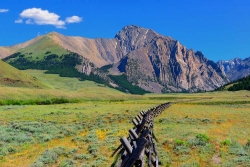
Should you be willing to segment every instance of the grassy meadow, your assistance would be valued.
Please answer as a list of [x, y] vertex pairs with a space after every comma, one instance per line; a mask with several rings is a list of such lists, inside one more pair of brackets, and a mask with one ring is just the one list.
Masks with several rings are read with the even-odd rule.
[[120, 144], [119, 139], [124, 136], [128, 136], [128, 130], [133, 127], [132, 118], [142, 111], [166, 102], [172, 102], [172, 106], [164, 111], [160, 116], [155, 119], [155, 133], [158, 140], [157, 146], [162, 166], [185, 167], [193, 167], [218, 166], [229, 167], [240, 166], [245, 167], [250, 165], [250, 91], [226, 92], [212, 92], [188, 94], [149, 94], [141, 96], [134, 96], [125, 94], [113, 89], [88, 81], [81, 82], [76, 79], [68, 78], [62, 78], [56, 75], [46, 74], [42, 71], [26, 70], [26, 73], [36, 78], [47, 87], [43, 89], [17, 88], [0, 87], [0, 100], [9, 100], [13, 99], [27, 101], [34, 99], [41, 99], [48, 100], [55, 98], [77, 99], [77, 103], [71, 103], [47, 105], [0, 105], [0, 166], [7, 167], [41, 167], [45, 166], [54, 167], [58, 166], [63, 167], [92, 167], [111, 166], [117, 157], [110, 157], [114, 151]]

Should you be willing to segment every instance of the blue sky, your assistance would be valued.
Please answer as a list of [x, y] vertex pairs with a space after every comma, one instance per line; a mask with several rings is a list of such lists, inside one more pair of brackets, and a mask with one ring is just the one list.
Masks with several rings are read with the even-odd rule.
[[188, 48], [202, 51], [206, 57], [215, 61], [231, 59], [235, 57], [245, 58], [250, 56], [250, 1], [246, 0], [160, 0], [156, 1], [142, 0], [111, 1], [91, 0], [44, 0], [40, 1], [30, 0], [0, 0], [0, 46], [8, 46], [23, 42], [52, 31], [56, 31], [65, 35], [74, 36], [81, 36], [91, 38], [96, 38], [100, 37], [107, 38], [113, 38], [117, 32], [121, 30], [124, 26], [134, 24], [146, 28], [150, 28], [163, 35], [171, 37], [179, 41]]

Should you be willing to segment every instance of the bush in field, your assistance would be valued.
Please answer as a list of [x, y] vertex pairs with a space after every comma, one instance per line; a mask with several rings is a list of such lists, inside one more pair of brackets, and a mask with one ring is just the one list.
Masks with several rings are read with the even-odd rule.
[[228, 153], [229, 152], [231, 154], [242, 156], [249, 154], [247, 152], [241, 144], [236, 141], [233, 141], [229, 147]]
[[39, 161], [37, 161], [30, 166], [32, 167], [44, 167], [45, 166], [43, 162]]
[[204, 146], [208, 143], [209, 139], [209, 137], [205, 134], [197, 134], [195, 138], [189, 139], [188, 142], [191, 146]]
[[50, 135], [46, 134], [42, 134], [38, 137], [38, 141], [41, 142], [47, 142], [53, 139], [54, 138]]
[[0, 150], [0, 156], [5, 156], [9, 154], [8, 147], [1, 147]]
[[177, 139], [174, 141], [174, 147], [181, 146], [189, 146], [189, 143], [185, 141]]
[[60, 156], [61, 155], [65, 154], [66, 148], [64, 147], [58, 146], [60, 147], [57, 147], [53, 148], [53, 150], [56, 154]]
[[241, 165], [244, 166], [250, 166], [250, 156], [239, 156], [241, 157], [237, 157], [232, 160], [236, 167], [237, 166]]
[[196, 138], [202, 140], [204, 142], [208, 142], [209, 141], [209, 137], [205, 134], [198, 134], [197, 133]]
[[234, 167], [238, 166], [245, 167], [249, 167], [250, 165], [250, 156], [241, 156], [233, 158], [228, 161], [225, 162], [221, 165], [224, 167]]
[[175, 147], [174, 148], [174, 153], [178, 155], [181, 154], [189, 154], [191, 151], [191, 149], [185, 145], [180, 145]]
[[74, 153], [75, 154], [77, 152], [77, 148], [74, 148], [70, 149], [66, 152], [63, 154], [67, 157], [72, 157]]
[[92, 142], [97, 143], [98, 142], [98, 138], [96, 133], [95, 130], [90, 131], [87, 135], [86, 134], [85, 142], [90, 143], [94, 143]]
[[210, 155], [214, 153], [215, 151], [215, 149], [213, 145], [211, 144], [205, 144], [207, 145], [198, 148], [199, 152], [199, 153], [204, 154], [210, 154]]
[[229, 146], [231, 143], [232, 142], [228, 139], [225, 140], [220, 143], [220, 144], [225, 146]]
[[72, 126], [61, 126], [61, 131], [60, 132], [66, 136], [73, 136], [77, 134], [77, 129], [75, 127], [71, 125]]
[[83, 160], [85, 158], [84, 154], [76, 154], [74, 157], [75, 160]]
[[188, 146], [190, 145], [185, 141], [176, 139], [174, 142], [174, 153], [177, 154], [186, 154], [190, 153], [191, 150]]
[[57, 162], [58, 161], [58, 157], [57, 153], [56, 153], [52, 150], [46, 150], [38, 159], [35, 163], [30, 166], [32, 167], [36, 167], [42, 164], [53, 164]]
[[71, 159], [67, 159], [63, 161], [62, 161], [59, 166], [60, 167], [74, 167], [74, 161]]
[[83, 142], [84, 140], [85, 139], [81, 136], [77, 136], [73, 138], [70, 140], [73, 142]]
[[99, 149], [97, 144], [89, 144], [88, 148], [87, 149], [89, 153], [95, 157], [97, 157], [98, 153], [98, 151]]
[[58, 155], [52, 150], [46, 150], [39, 159], [39, 161], [44, 162], [42, 163], [47, 164], [56, 163], [58, 159]]
[[7, 145], [5, 146], [1, 146], [0, 149], [0, 156], [5, 156], [9, 154], [13, 154], [17, 152], [17, 149], [13, 146]]
[[108, 165], [104, 162], [106, 162], [109, 160], [107, 158], [103, 156], [99, 156], [91, 165], [93, 167], [107, 166]]
[[88, 154], [76, 154], [74, 157], [75, 160], [79, 160], [77, 159], [82, 160], [89, 160], [93, 158], [92, 155]]

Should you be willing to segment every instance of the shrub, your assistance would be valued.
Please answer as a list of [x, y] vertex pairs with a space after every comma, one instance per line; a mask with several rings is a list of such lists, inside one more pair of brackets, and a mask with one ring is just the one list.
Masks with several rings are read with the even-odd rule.
[[53, 164], [57, 162], [58, 161], [58, 157], [57, 153], [56, 153], [52, 150], [47, 150], [38, 158], [39, 159], [30, 166], [34, 167], [38, 167], [43, 164]]
[[92, 157], [92, 155], [88, 154], [76, 154], [74, 158], [75, 159], [79, 159], [90, 160]]
[[209, 141], [209, 137], [205, 134], [197, 134], [196, 137], [197, 138], [203, 141], [204, 142], [208, 142]]
[[67, 157], [72, 157], [74, 153], [75, 154], [77, 152], [77, 148], [73, 148], [63, 153], [64, 156]]
[[47, 142], [53, 139], [54, 138], [50, 135], [46, 134], [41, 134], [40, 136], [39, 134], [38, 141], [41, 142]]
[[175, 147], [174, 148], [174, 153], [179, 155], [180, 154], [189, 154], [191, 150], [190, 148], [185, 145], [180, 145]]
[[53, 148], [53, 150], [56, 154], [61, 155], [65, 154], [65, 152], [66, 148], [64, 147], [58, 146], [60, 147], [57, 147]]
[[243, 155], [247, 155], [247, 152], [246, 151], [241, 144], [240, 145], [237, 141], [233, 141], [229, 147], [229, 151], [227, 151], [231, 154], [243, 156]]
[[79, 160], [77, 159], [81, 160], [85, 159], [85, 155], [83, 154], [76, 154], [74, 157], [75, 160]]
[[223, 167], [230, 167], [239, 166], [246, 167], [250, 166], [250, 156], [239, 156], [241, 157], [236, 157], [232, 159], [231, 159], [228, 161], [222, 164]]
[[26, 134], [20, 134], [22, 135], [18, 135], [16, 139], [17, 142], [21, 144], [24, 143], [28, 142], [29, 143], [33, 143], [34, 141], [33, 137], [25, 135]]
[[189, 146], [189, 143], [185, 141], [177, 139], [174, 141], [174, 147], [181, 146]]
[[45, 164], [47, 164], [56, 163], [58, 159], [58, 156], [54, 151], [50, 150], [46, 150], [43, 154], [41, 158], [39, 160], [43, 162]]
[[44, 163], [40, 161], [38, 161], [34, 162], [31, 166], [32, 167], [44, 167]]
[[231, 142], [229, 139], [227, 139], [223, 141], [222, 140], [221, 145], [228, 146], [232, 143]]
[[107, 162], [107, 158], [103, 156], [99, 156], [95, 161], [96, 162], [94, 162], [90, 165], [93, 167], [108, 166], [106, 165], [105, 164], [106, 160]]
[[16, 152], [18, 150], [12, 146], [10, 146], [6, 149], [8, 149], [8, 153], [12, 153], [12, 154]]
[[73, 142], [83, 142], [84, 140], [85, 139], [81, 136], [77, 136], [73, 138], [70, 140]]
[[95, 157], [97, 156], [98, 152], [98, 146], [95, 144], [89, 144], [88, 149], [87, 149], [89, 153]]
[[207, 145], [198, 148], [199, 152], [199, 153], [204, 154], [213, 154], [215, 151], [214, 146], [211, 144], [205, 144]]
[[91, 143], [95, 142], [96, 144], [98, 142], [98, 138], [94, 130], [93, 130], [89, 132], [87, 136], [86, 134], [85, 142]]
[[237, 164], [238, 165], [246, 166], [250, 166], [250, 156], [240, 156], [242, 157], [237, 157], [232, 160], [236, 167]]
[[71, 159], [67, 159], [63, 161], [62, 161], [59, 166], [60, 167], [74, 167], [74, 161]]
[[209, 137], [205, 134], [197, 134], [195, 138], [189, 139], [188, 142], [191, 146], [204, 146], [208, 143], [209, 139]]
[[9, 152], [7, 147], [1, 147], [0, 150], [0, 156], [5, 156], [9, 154]]

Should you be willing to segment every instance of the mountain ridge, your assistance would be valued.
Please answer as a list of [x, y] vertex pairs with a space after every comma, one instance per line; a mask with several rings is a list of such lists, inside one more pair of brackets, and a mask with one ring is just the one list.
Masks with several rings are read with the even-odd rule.
[[230, 60], [221, 60], [217, 62], [217, 63], [225, 72], [227, 76], [231, 82], [247, 76], [250, 75], [250, 57], [248, 58], [243, 59], [239, 58], [235, 58]]
[[[85, 62], [77, 67], [82, 73], [90, 74], [95, 68], [99, 68], [108, 65], [112, 65], [112, 68], [109, 68], [106, 75], [118, 75], [125, 74], [127, 78], [132, 84], [137, 85], [148, 91], [160, 93], [165, 92], [171, 92], [192, 91], [190, 92], [212, 90], [228, 82], [227, 78], [217, 64], [212, 61], [207, 59], [201, 52], [196, 52], [192, 49], [188, 49], [177, 40], [170, 37], [161, 35], [154, 31], [153, 30], [133, 25], [123, 27], [112, 39], [102, 38], [96, 38], [92, 39], [76, 36], [72, 37], [63, 35], [56, 32], [51, 32], [47, 34], [28, 41], [26, 43], [15, 45], [12, 49], [16, 51], [21, 51], [27, 59], [32, 59], [35, 61], [43, 58], [47, 53], [52, 54], [62, 54], [70, 52], [76, 53], [84, 57]], [[25, 50], [25, 46], [30, 49]], [[94, 66], [90, 65], [90, 61]]]

